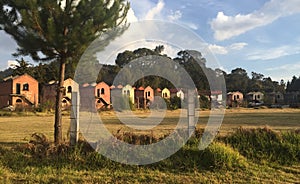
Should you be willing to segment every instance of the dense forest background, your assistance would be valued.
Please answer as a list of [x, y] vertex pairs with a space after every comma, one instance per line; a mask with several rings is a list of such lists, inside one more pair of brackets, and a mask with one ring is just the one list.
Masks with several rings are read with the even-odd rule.
[[[206, 59], [202, 57], [201, 53], [196, 51], [185, 50], [178, 52], [177, 57], [171, 58], [164, 54], [161, 54], [165, 47], [160, 45], [154, 49], [140, 48], [133, 51], [126, 51], [122, 53], [119, 53], [115, 61], [115, 65], [102, 65], [96, 60], [94, 60], [95, 64], [101, 66], [97, 81], [91, 81], [91, 83], [103, 81], [110, 85], [112, 85], [115, 78], [119, 71], [127, 64], [134, 59], [149, 55], [155, 55], [165, 57], [180, 65], [189, 73], [197, 88], [200, 91], [210, 90], [206, 75], [214, 78], [217, 82], [219, 77], [224, 77], [226, 84], [227, 91], [239, 91], [246, 93], [254, 91], [269, 92], [281, 92], [283, 93], [293, 91], [300, 91], [300, 79], [295, 76], [290, 81], [286, 82], [282, 80], [280, 82], [274, 81], [269, 77], [267, 77], [262, 74], [252, 71], [250, 76], [244, 68], [237, 68], [228, 73], [219, 69], [206, 68]], [[20, 75], [27, 73], [37, 79], [41, 85], [48, 83], [49, 81], [58, 80], [59, 72], [59, 62], [44, 63], [40, 63], [34, 66], [22, 58], [15, 67], [7, 69], [4, 71], [0, 71], [0, 80], [3, 80], [5, 77], [13, 75]], [[149, 85], [154, 88], [162, 88], [166, 87], [171, 88], [174, 86], [167, 80], [157, 76], [148, 76], [137, 81], [134, 85], [136, 87], [144, 86], [145, 87]], [[73, 78], [76, 70], [76, 62], [67, 63], [66, 72], [66, 78]], [[153, 62], [147, 63], [145, 62], [140, 64], [146, 67], [152, 67], [156, 69]], [[125, 80], [123, 86], [126, 83]], [[197, 55], [193, 54], [196, 52]]]

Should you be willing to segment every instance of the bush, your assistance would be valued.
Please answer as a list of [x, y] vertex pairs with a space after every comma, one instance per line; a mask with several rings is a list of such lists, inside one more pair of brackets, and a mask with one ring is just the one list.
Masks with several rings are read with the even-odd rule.
[[266, 127], [267, 128], [249, 129], [245, 129], [241, 128], [231, 135], [225, 138], [226, 143], [231, 144], [234, 148], [238, 149], [241, 154], [250, 159], [261, 162], [265, 162], [265, 161], [278, 163], [281, 164], [286, 164], [299, 163], [300, 159], [300, 135], [296, 132], [282, 133], [278, 133]]
[[240, 168], [244, 168], [247, 166], [247, 162], [245, 158], [232, 148], [222, 143], [212, 143], [208, 148], [204, 150], [203, 157], [204, 165], [215, 169], [227, 169]]
[[170, 99], [170, 104], [168, 109], [173, 110], [180, 109], [182, 107], [181, 103], [182, 101], [180, 100], [182, 99], [176, 96], [171, 98]]
[[[206, 97], [202, 95], [200, 95], [199, 101], [200, 105], [200, 108], [203, 109], [210, 109], [211, 108], [211, 104], [210, 100]], [[197, 108], [199, 105], [197, 104], [196, 105]]]
[[49, 100], [41, 104], [35, 109], [37, 113], [38, 112], [51, 112], [53, 111], [55, 106], [55, 102]]

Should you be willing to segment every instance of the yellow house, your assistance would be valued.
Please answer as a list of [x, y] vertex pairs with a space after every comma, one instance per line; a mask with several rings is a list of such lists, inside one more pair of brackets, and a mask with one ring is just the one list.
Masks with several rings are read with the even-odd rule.
[[170, 90], [166, 88], [165, 87], [162, 91], [162, 98], [169, 99], [170, 99]]
[[127, 96], [130, 100], [133, 104], [134, 102], [134, 97], [135, 99], [134, 92], [135, 91], [134, 88], [130, 85], [126, 85], [126, 86], [122, 88], [122, 95]]

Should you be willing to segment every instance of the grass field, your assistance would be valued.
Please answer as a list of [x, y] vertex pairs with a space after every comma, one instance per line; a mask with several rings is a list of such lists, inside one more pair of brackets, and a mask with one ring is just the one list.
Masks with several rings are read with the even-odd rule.
[[[225, 115], [220, 131], [220, 135], [225, 135], [235, 130], [240, 127], [251, 128], [268, 126], [274, 130], [291, 130], [300, 128], [300, 109], [227, 109]], [[16, 143], [29, 141], [28, 140], [31, 134], [36, 132], [43, 133], [48, 136], [51, 141], [53, 139], [54, 123], [54, 116], [45, 114], [30, 114], [28, 115], [18, 115], [9, 117], [9, 116], [0, 117], [0, 143]], [[162, 134], [167, 133], [173, 130], [178, 122], [180, 115], [180, 109], [175, 111], [168, 111], [164, 119], [158, 126], [153, 129], [154, 134]], [[121, 129], [121, 131], [131, 131], [131, 129], [122, 124], [116, 116], [114, 112], [107, 111], [101, 112], [100, 116], [108, 129], [114, 133]], [[208, 111], [199, 111], [199, 118], [197, 126], [200, 128], [204, 128], [207, 123], [210, 112]], [[70, 121], [69, 116], [65, 115], [63, 118], [64, 139], [68, 140], [67, 133], [69, 129]], [[139, 117], [146, 117], [150, 113], [147, 111], [134, 111], [135, 115]]]
[[[169, 159], [147, 166], [128, 166], [110, 161], [98, 155], [92, 153], [86, 154], [81, 153], [83, 148], [78, 148], [63, 156], [39, 158], [28, 156], [28, 154], [15, 150], [14, 148], [28, 142], [32, 133], [36, 132], [45, 134], [51, 142], [53, 139], [53, 126], [54, 116], [50, 114], [25, 114], [21, 115], [16, 115], [0, 117], [0, 183], [300, 183], [300, 163], [296, 161], [291, 164], [279, 164], [269, 159], [272, 155], [263, 159], [258, 161], [238, 152], [238, 147], [235, 149], [225, 146], [230, 152], [221, 153], [221, 157], [229, 153], [231, 159], [237, 157], [237, 161], [230, 160], [220, 170], [212, 166], [208, 167], [202, 167], [200, 163], [203, 153], [197, 151], [191, 146], [187, 146], [181, 150]], [[295, 130], [300, 128], [300, 109], [227, 109], [220, 131], [221, 138], [231, 135], [240, 127], [249, 128], [259, 128], [267, 126], [276, 131], [284, 131]], [[177, 124], [180, 112], [181, 111], [168, 111], [161, 124], [153, 129], [151, 133], [158, 136], [167, 133], [173, 129]], [[100, 116], [108, 129], [115, 134], [118, 131], [126, 132], [132, 130], [119, 122], [114, 112], [106, 112], [101, 112]], [[200, 111], [200, 116], [197, 127], [202, 128], [206, 125], [210, 112], [208, 111]], [[68, 140], [68, 132], [70, 120], [68, 115], [63, 117], [63, 130], [65, 140]], [[291, 146], [297, 152], [293, 154], [300, 157], [300, 142], [297, 138]], [[141, 118], [145, 118], [150, 112], [138, 111], [133, 112]], [[218, 149], [223, 149], [223, 143], [216, 143]], [[236, 162], [244, 167], [230, 166]], [[138, 131], [137, 133], [145, 133], [145, 131]]]

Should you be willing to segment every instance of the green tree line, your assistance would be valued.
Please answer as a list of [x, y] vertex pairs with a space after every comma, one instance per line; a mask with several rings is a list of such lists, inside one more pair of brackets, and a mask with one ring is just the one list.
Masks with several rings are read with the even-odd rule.
[[[224, 77], [226, 84], [227, 91], [239, 91], [246, 93], [253, 91], [272, 92], [278, 91], [284, 93], [287, 91], [295, 91], [300, 90], [300, 77], [298, 78], [294, 76], [291, 82], [287, 82], [287, 85], [282, 79], [280, 82], [274, 81], [269, 77], [267, 77], [260, 73], [252, 72], [250, 77], [245, 69], [241, 68], [237, 68], [228, 73], [220, 69], [216, 69], [214, 70], [205, 66], [206, 62], [205, 58], [202, 57], [200, 51], [200, 62], [187, 51], [189, 50], [179, 51], [176, 57], [172, 59], [166, 55], [162, 53], [165, 47], [160, 45], [153, 49], [143, 48], [139, 48], [133, 51], [127, 50], [121, 53], [119, 53], [115, 60], [115, 65], [103, 65], [97, 62], [97, 65], [102, 68], [99, 72], [97, 81], [89, 81], [90, 83], [103, 81], [110, 85], [112, 85], [115, 78], [122, 68], [131, 61], [138, 58], [149, 55], [154, 55], [164, 57], [170, 59], [184, 68], [190, 76], [199, 91], [210, 90], [208, 81], [206, 75], [213, 78]], [[14, 69], [10, 68], [4, 71], [0, 72], [0, 78], [1, 80], [9, 75], [20, 75], [26, 73], [31, 75], [38, 80], [40, 84], [45, 84], [52, 80], [58, 80], [59, 68], [59, 62], [41, 63], [35, 66], [22, 59], [20, 59]], [[143, 87], [150, 86], [154, 88], [174, 88], [173, 84], [168, 80], [158, 76], [150, 75], [136, 81], [134, 85], [136, 87], [145, 86]], [[76, 70], [76, 65], [72, 65], [72, 63], [68, 63], [66, 67], [66, 78], [73, 78]], [[141, 66], [151, 68], [157, 70], [159, 69], [154, 67], [156, 61], [151, 61], [149, 62], [144, 62], [140, 63]], [[126, 85], [126, 81], [124, 81], [122, 85]], [[143, 71], [135, 71], [139, 73]], [[181, 75], [179, 78], [183, 78]]]

